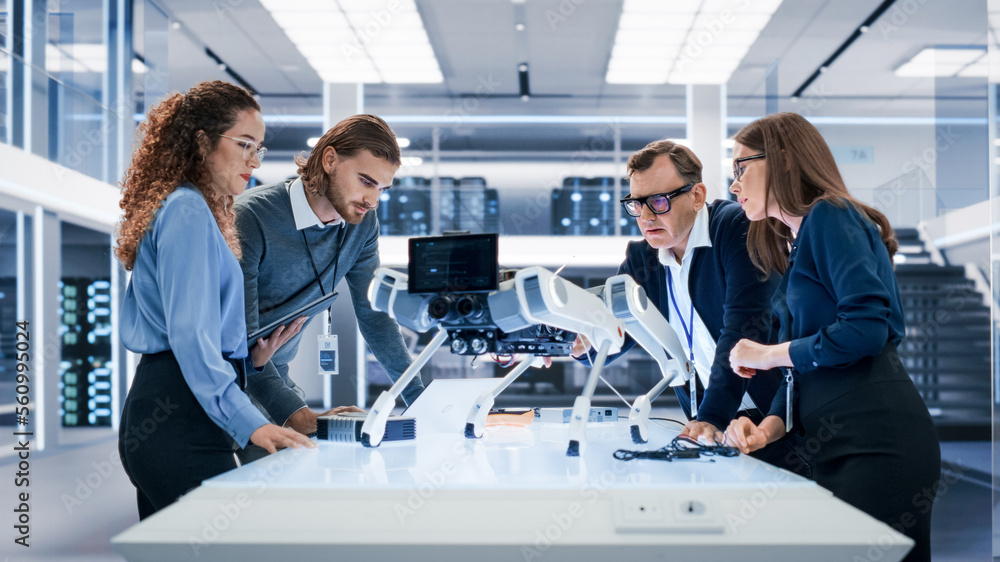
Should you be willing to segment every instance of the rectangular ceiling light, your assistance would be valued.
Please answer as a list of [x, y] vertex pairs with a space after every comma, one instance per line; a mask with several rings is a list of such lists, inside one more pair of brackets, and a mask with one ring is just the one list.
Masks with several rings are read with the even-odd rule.
[[682, 0], [670, 2], [659, 0], [625, 0], [606, 75], [606, 82], [614, 84], [721, 84], [726, 83], [783, 0]]
[[989, 68], [986, 47], [970, 46], [940, 46], [932, 48], [925, 48], [912, 58], [898, 67], [895, 71], [896, 76], [905, 77], [984, 77], [988, 75]]
[[261, 0], [262, 4], [324, 81], [334, 83], [440, 83], [444, 78], [413, 0], [398, 0], [374, 4], [366, 0]]

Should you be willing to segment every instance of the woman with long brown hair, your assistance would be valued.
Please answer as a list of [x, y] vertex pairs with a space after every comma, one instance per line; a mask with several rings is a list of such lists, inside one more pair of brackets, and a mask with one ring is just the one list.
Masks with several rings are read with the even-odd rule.
[[812, 458], [814, 479], [841, 499], [911, 537], [917, 543], [905, 560], [930, 560], [930, 527], [933, 493], [940, 475], [940, 450], [933, 423], [926, 407], [895, 351], [906, 332], [892, 261], [897, 245], [892, 228], [883, 213], [854, 199], [847, 191], [831, 152], [818, 130], [797, 113], [777, 113], [750, 123], [734, 137], [734, 181], [729, 191], [735, 194], [752, 224], [747, 237], [751, 258], [764, 275], [773, 270], [784, 274], [771, 304], [781, 323], [780, 344], [768, 346], [741, 339], [729, 354], [734, 372], [749, 379], [759, 370], [783, 367], [787, 374], [767, 416], [758, 426], [744, 417], [733, 421], [724, 436], [746, 453], [779, 439], [790, 430], [802, 433]]
[[115, 255], [131, 274], [120, 316], [120, 335], [125, 348], [142, 355], [122, 413], [119, 442], [122, 463], [136, 489], [140, 519], [150, 516], [205, 480], [236, 466], [232, 442], [244, 447], [250, 441], [272, 452], [278, 447], [316, 446], [302, 434], [269, 423], [244, 393], [246, 375], [260, 369], [277, 349], [300, 329], [301, 320], [257, 343], [248, 357], [242, 272], [237, 259], [240, 250], [232, 210], [233, 196], [242, 192], [267, 149], [261, 148], [265, 128], [258, 104], [245, 90], [217, 80], [198, 84], [185, 94], [172, 94], [151, 110], [140, 128], [141, 141], [121, 184], [123, 217], [118, 228]]

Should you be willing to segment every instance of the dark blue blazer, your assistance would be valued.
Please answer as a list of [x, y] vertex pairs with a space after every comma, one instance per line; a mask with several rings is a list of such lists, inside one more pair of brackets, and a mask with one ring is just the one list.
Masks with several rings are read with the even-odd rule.
[[[782, 378], [778, 370], [760, 372], [750, 380], [737, 376], [730, 367], [729, 352], [740, 339], [746, 338], [763, 343], [776, 343], [778, 329], [769, 303], [780, 279], [775, 272], [765, 282], [761, 272], [751, 263], [746, 244], [749, 221], [737, 202], [718, 200], [708, 205], [711, 246], [694, 249], [689, 280], [689, 290], [697, 313], [716, 340], [716, 353], [709, 380], [709, 388], [699, 400], [698, 419], [712, 424], [723, 431], [738, 411], [743, 394], [748, 392], [762, 413], [768, 411]], [[631, 275], [644, 288], [651, 301], [668, 320], [671, 312], [665, 269], [658, 259], [658, 253], [644, 240], [629, 243], [626, 258], [618, 272]], [[690, 417], [687, 386], [674, 387], [685, 413]], [[618, 357], [635, 345], [635, 341], [628, 337]]]

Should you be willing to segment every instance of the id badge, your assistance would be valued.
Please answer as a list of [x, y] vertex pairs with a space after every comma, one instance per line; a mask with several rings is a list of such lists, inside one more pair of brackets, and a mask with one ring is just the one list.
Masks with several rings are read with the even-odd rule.
[[786, 390], [786, 433], [790, 433], [792, 428], [793, 405], [794, 391], [794, 382], [793, 371], [790, 367], [785, 369], [786, 374], [785, 378], [787, 383]]
[[697, 401], [697, 395], [696, 391], [697, 387], [697, 374], [695, 371], [689, 380], [690, 407], [691, 413], [691, 417], [693, 420], [697, 420], [697, 410], [698, 406]]
[[318, 336], [318, 349], [319, 371], [319, 375], [335, 375], [339, 374], [339, 358], [338, 335], [321, 335]]

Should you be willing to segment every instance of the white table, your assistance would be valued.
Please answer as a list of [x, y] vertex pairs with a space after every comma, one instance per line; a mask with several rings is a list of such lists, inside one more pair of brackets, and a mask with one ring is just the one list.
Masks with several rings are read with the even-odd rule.
[[[649, 460], [617, 461], [611, 455], [618, 448], [633, 449], [625, 421], [590, 425], [585, 453], [579, 458], [565, 457], [569, 425], [536, 423], [528, 428], [490, 428], [482, 440], [469, 440], [458, 434], [421, 435], [416, 441], [383, 443], [379, 448], [321, 442], [318, 450], [286, 450], [207, 481], [173, 505], [114, 537], [114, 548], [130, 561], [228, 560], [253, 561], [328, 559], [415, 561], [449, 560], [516, 561], [663, 560], [792, 561], [900, 560], [913, 542], [836, 498], [816, 484], [746, 456], [666, 462]], [[665, 446], [677, 432], [653, 425], [649, 449]]]

